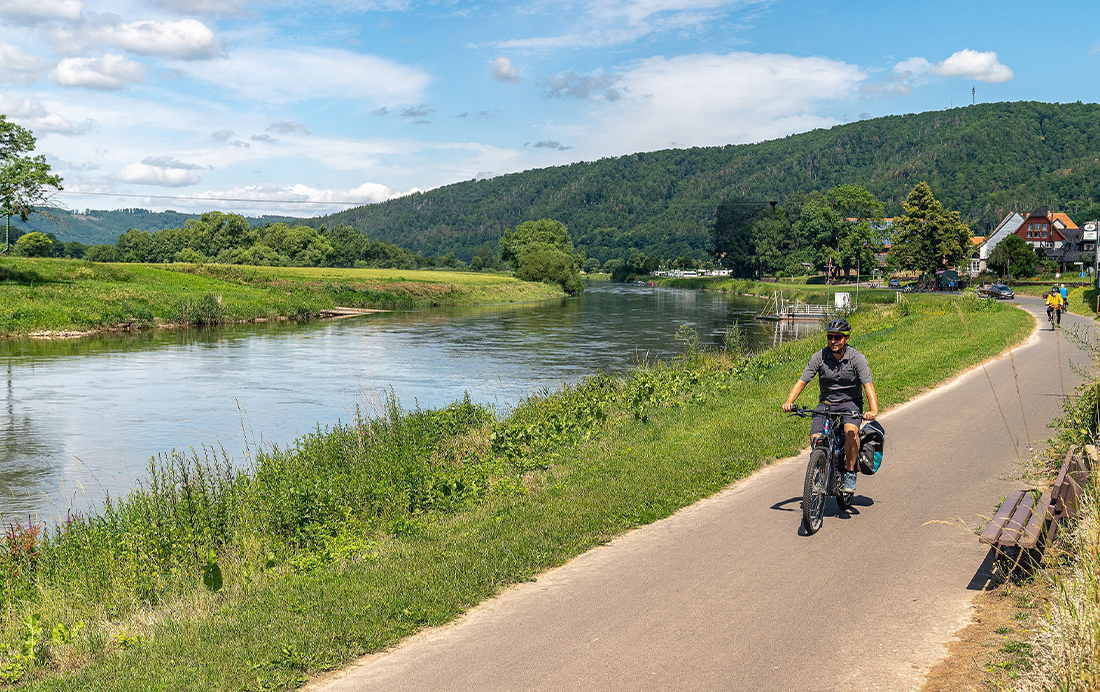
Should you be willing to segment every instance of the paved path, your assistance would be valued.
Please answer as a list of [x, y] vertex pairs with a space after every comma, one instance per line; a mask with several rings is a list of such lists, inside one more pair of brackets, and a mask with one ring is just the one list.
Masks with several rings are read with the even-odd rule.
[[316, 688], [331, 692], [401, 691], [732, 690], [918, 690], [926, 670], [944, 654], [944, 644], [966, 623], [972, 598], [988, 580], [989, 556], [973, 531], [1007, 491], [1019, 487], [1015, 450], [1000, 409], [1014, 434], [1024, 438], [1018, 383], [1031, 440], [1047, 439], [1046, 424], [1060, 413], [1063, 397], [1079, 382], [1067, 362], [1085, 363], [1084, 353], [1060, 339], [1062, 359], [1037, 299], [1019, 300], [1041, 319], [1040, 328], [1024, 346], [881, 418], [889, 434], [884, 467], [878, 476], [860, 478], [854, 514], [839, 518], [831, 500], [823, 529], [811, 538], [800, 535], [800, 498], [806, 455], [780, 462], [715, 496], [585, 554], [470, 611], [455, 624], [414, 637], [392, 651], [367, 658]]

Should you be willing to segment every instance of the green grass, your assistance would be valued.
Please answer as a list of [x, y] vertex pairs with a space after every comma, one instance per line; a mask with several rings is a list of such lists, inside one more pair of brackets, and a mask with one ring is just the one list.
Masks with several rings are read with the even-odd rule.
[[[693, 278], [650, 278], [655, 284], [669, 287], [699, 289], [743, 295], [771, 298], [775, 292], [783, 291], [784, 298], [817, 304], [832, 304], [833, 296], [838, 292], [849, 292], [854, 302], [856, 292], [855, 285], [833, 285], [827, 286], [793, 281], [789, 283], [770, 283], [758, 282], [746, 279], [732, 279], [717, 277], [695, 277]], [[878, 288], [872, 289], [861, 287], [859, 291], [859, 300], [863, 303], [887, 304], [895, 302], [898, 291], [892, 289]]]
[[[51, 530], [46, 542], [26, 540], [33, 527], [9, 532], [0, 551], [0, 570], [8, 573], [0, 618], [0, 640], [12, 653], [0, 662], [18, 688], [56, 690], [206, 690], [293, 689], [309, 675], [340, 666], [355, 656], [385, 648], [423, 627], [446, 623], [506, 585], [523, 581], [623, 532], [668, 515], [803, 447], [809, 423], [781, 416], [779, 406], [819, 339], [786, 344], [753, 358], [689, 351], [675, 363], [642, 367], [623, 379], [601, 376], [526, 401], [501, 419], [465, 401], [439, 411], [403, 411], [392, 404], [382, 417], [306, 436], [293, 448], [260, 456], [251, 475], [234, 475], [216, 457], [164, 459], [143, 490], [91, 517], [80, 517]], [[920, 297], [854, 314], [854, 343], [872, 363], [881, 406], [893, 406], [1020, 341], [1032, 329], [1033, 318], [1007, 305], [972, 299], [949, 301]], [[68, 642], [64, 630], [84, 623]]]
[[498, 274], [431, 271], [250, 267], [223, 265], [157, 265], [107, 264], [55, 259], [4, 258], [0, 260], [0, 337], [48, 332], [84, 332], [124, 328], [145, 328], [169, 324], [201, 324], [280, 319], [307, 319], [317, 317], [322, 310], [338, 306], [396, 308], [524, 302], [564, 296], [558, 286], [526, 282]]

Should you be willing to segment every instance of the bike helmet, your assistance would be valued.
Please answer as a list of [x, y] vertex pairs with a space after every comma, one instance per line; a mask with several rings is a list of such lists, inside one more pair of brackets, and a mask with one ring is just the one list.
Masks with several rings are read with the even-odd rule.
[[845, 319], [834, 319], [827, 324], [825, 331], [828, 333], [841, 333], [848, 337], [851, 332], [851, 326]]

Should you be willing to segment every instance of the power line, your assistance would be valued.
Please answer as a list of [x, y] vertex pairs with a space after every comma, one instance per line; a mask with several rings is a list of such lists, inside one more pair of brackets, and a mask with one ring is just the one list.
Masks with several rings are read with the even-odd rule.
[[86, 192], [64, 190], [53, 193], [55, 194], [84, 195], [110, 197], [149, 198], [175, 200], [190, 200], [210, 202], [240, 202], [278, 204], [317, 204], [362, 206], [371, 203], [360, 201], [324, 201], [302, 200], [280, 200], [236, 198], [217, 198], [186, 196], [149, 195], [118, 193]]

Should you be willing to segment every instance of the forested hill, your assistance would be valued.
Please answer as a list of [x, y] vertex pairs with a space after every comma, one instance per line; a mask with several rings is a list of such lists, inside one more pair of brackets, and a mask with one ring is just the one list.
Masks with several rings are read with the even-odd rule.
[[796, 191], [826, 190], [844, 183], [861, 183], [887, 204], [887, 216], [900, 213], [900, 203], [916, 182], [928, 181], [935, 195], [949, 208], [958, 209], [977, 235], [990, 228], [1009, 210], [1046, 206], [1069, 211], [1100, 195], [1100, 105], [1022, 102], [973, 105], [963, 108], [867, 120], [755, 144], [651, 152], [505, 175], [486, 180], [464, 182], [308, 221], [315, 225], [349, 224], [373, 238], [388, 241], [429, 256], [452, 251], [467, 261], [482, 244], [494, 245], [504, 230], [529, 219], [554, 218], [566, 224], [578, 248], [602, 261], [623, 255], [632, 247], [665, 258], [690, 255], [702, 258], [709, 250], [708, 228], [718, 202], [737, 197], [780, 201]]
[[[75, 241], [90, 245], [103, 243], [113, 245], [120, 235], [131, 229], [150, 231], [181, 227], [187, 219], [198, 219], [199, 215], [173, 211], [157, 212], [136, 208], [135, 209], [74, 211], [55, 209], [47, 209], [31, 215], [25, 225], [16, 217], [12, 217], [13, 237], [34, 230], [46, 233], [53, 233], [60, 241]], [[290, 217], [276, 216], [262, 216], [248, 219], [250, 225], [254, 226], [281, 221], [299, 221]]]

